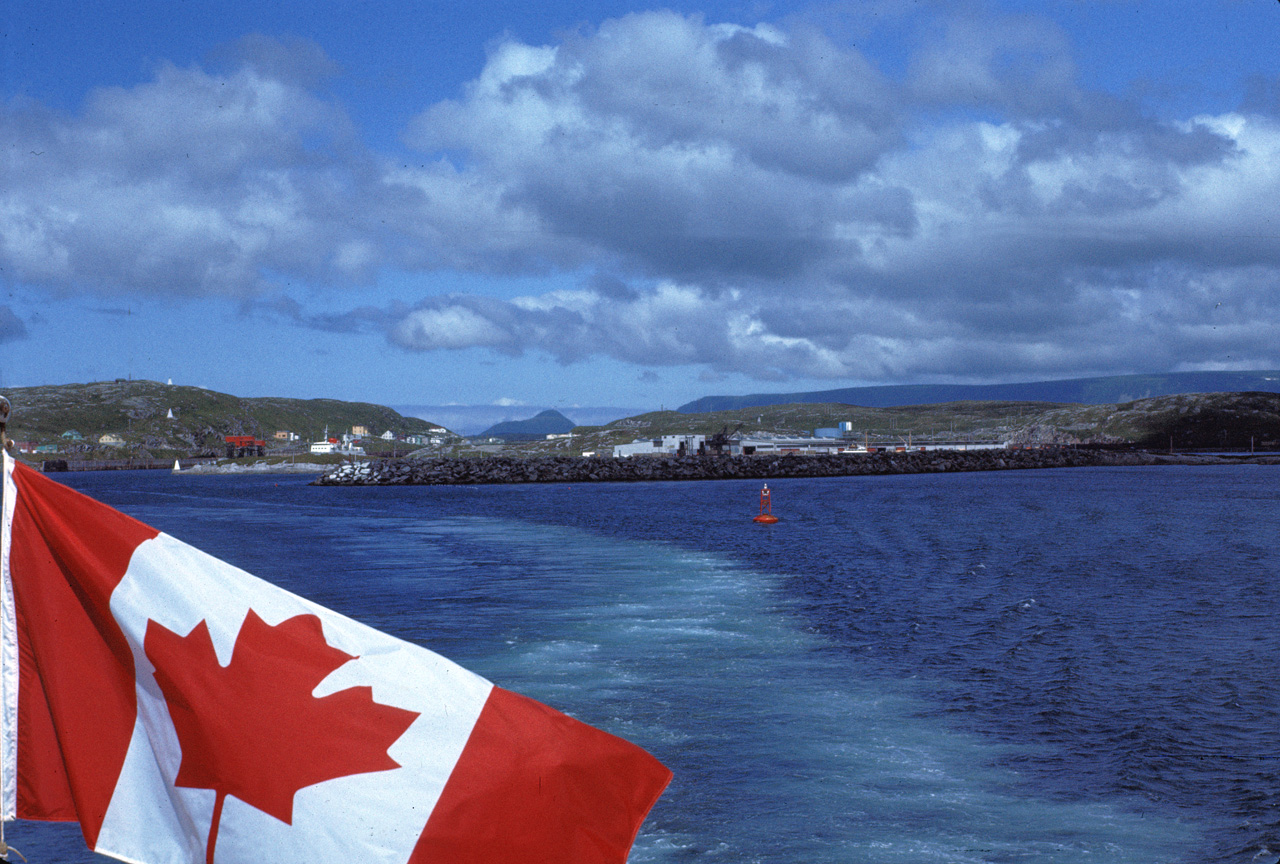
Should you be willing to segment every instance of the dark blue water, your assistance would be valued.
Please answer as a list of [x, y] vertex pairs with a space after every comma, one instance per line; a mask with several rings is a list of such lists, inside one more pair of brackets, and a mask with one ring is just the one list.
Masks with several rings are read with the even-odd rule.
[[[378, 489], [316, 488], [297, 478], [175, 477], [155, 471], [67, 475], [67, 482], [206, 551], [362, 621], [431, 648], [514, 690], [533, 696], [647, 747], [674, 770], [677, 777], [646, 823], [631, 861], [839, 862], [1265, 862], [1280, 858], [1280, 594], [1280, 472], [1273, 467], [1096, 469], [790, 481], [771, 483], [777, 526], [753, 525], [758, 485], [746, 482]], [[91, 862], [74, 827], [16, 823], [7, 838], [36, 861]]]

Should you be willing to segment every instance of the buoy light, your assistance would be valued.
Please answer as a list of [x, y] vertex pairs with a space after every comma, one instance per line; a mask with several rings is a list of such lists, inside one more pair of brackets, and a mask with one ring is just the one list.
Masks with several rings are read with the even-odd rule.
[[758, 516], [754, 517], [753, 521], [757, 523], [768, 524], [779, 522], [778, 517], [771, 515], [771, 494], [766, 482], [763, 487], [760, 494], [760, 512]]

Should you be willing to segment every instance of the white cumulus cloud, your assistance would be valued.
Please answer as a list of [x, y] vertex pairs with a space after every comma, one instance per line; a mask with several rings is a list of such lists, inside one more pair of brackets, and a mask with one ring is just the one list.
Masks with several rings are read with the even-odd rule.
[[[1156, 117], [1137, 102], [1082, 87], [1066, 33], [1044, 17], [983, 14], [968, 6], [935, 19], [915, 36], [900, 70], [886, 72], [848, 41], [803, 24], [720, 25], [670, 12], [633, 14], [576, 31], [547, 46], [502, 39], [456, 98], [425, 106], [404, 133], [413, 156], [374, 153], [319, 83], [334, 71], [315, 44], [251, 38], [232, 48], [225, 71], [162, 66], [145, 85], [98, 90], [73, 114], [15, 101], [0, 112], [6, 183], [0, 190], [0, 262], [8, 279], [45, 290], [236, 296], [298, 324], [339, 332], [375, 330], [406, 351], [542, 352], [566, 364], [603, 356], [647, 367], [693, 365], [710, 374], [874, 380], [1074, 374], [1280, 363], [1280, 239], [1273, 216], [1280, 189], [1280, 125], [1265, 100], [1193, 117]], [[520, 297], [454, 293], [399, 305], [366, 294], [379, 274], [441, 271], [562, 276], [580, 287]], [[346, 314], [310, 314], [278, 285], [290, 281], [364, 291]]]

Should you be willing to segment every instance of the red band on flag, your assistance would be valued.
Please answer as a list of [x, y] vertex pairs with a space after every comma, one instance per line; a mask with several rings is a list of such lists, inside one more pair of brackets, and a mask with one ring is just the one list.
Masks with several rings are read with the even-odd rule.
[[462, 754], [407, 864], [428, 864], [445, 861], [456, 864], [614, 864], [624, 862], [644, 818], [672, 778], [671, 772], [643, 749], [528, 698], [494, 686]]
[[11, 537], [10, 559], [19, 649], [17, 817], [80, 822], [89, 847], [93, 847], [127, 752], [136, 717], [134, 657], [109, 608], [111, 594], [124, 575], [136, 546], [159, 533], [154, 529], [18, 464], [12, 475], [17, 492]]

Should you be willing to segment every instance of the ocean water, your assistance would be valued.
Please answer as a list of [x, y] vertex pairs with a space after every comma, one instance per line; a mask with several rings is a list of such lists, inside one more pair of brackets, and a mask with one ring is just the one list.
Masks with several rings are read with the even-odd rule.
[[[1271, 467], [1173, 467], [788, 480], [771, 483], [776, 526], [755, 525], [756, 482], [319, 489], [296, 477], [177, 477], [154, 471], [64, 475], [65, 482], [213, 554], [343, 613], [442, 653], [509, 689], [532, 696], [648, 748], [676, 773], [637, 839], [632, 862], [1150, 862], [1276, 862], [1280, 857], [1280, 572], [1280, 472]], [[6, 838], [35, 862], [92, 862], [75, 826], [10, 823]]]

